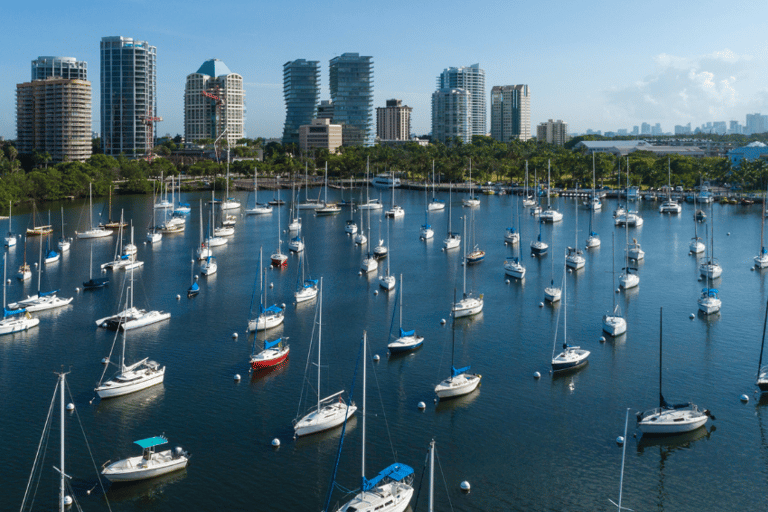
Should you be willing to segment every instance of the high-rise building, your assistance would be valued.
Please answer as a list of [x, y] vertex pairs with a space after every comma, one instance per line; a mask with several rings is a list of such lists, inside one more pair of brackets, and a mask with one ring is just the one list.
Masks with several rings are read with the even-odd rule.
[[320, 93], [320, 76], [319, 61], [307, 61], [303, 58], [284, 63], [283, 80], [284, 99], [286, 106], [286, 116], [282, 140], [283, 144], [299, 144], [299, 126], [304, 125], [309, 125], [316, 116]]
[[768, 115], [761, 115], [762, 114], [758, 113], [753, 114], [746, 114], [745, 134], [750, 135], [752, 134], [768, 132]]
[[322, 100], [319, 105], [317, 111], [316, 117], [319, 119], [328, 119], [333, 121], [334, 113], [334, 106], [332, 100]]
[[632, 131], [630, 134], [634, 136], [640, 135], [639, 134], [639, 128], [636, 124], [635, 127], [634, 125]]
[[432, 141], [446, 143], [451, 142], [457, 137], [465, 143], [471, 143], [472, 135], [471, 93], [465, 89], [459, 88], [445, 88], [435, 91], [432, 95]]
[[643, 122], [641, 125], [640, 135], [650, 135], [651, 133], [651, 126], [649, 123]]
[[187, 76], [184, 99], [185, 111], [184, 123], [186, 143], [209, 138], [215, 140], [226, 130], [224, 138], [231, 147], [237, 144], [238, 140], [245, 137], [245, 94], [243, 88], [243, 79], [241, 75], [231, 72], [223, 62], [217, 59], [211, 59], [204, 62], [196, 72]]
[[330, 60], [329, 75], [330, 96], [334, 106], [333, 123], [343, 125], [343, 145], [373, 145], [373, 139], [373, 62], [371, 56], [361, 56], [357, 53], [345, 53]]
[[531, 138], [530, 103], [530, 98], [528, 85], [513, 85], [509, 86], [493, 86], [491, 93], [491, 137], [499, 141], [508, 142], [514, 139], [525, 141]]
[[651, 135], [658, 136], [662, 135], [663, 133], [660, 123], [656, 123], [655, 125], [651, 127]]
[[386, 107], [379, 107], [376, 109], [377, 125], [377, 130], [376, 135], [378, 139], [385, 140], [408, 140], [410, 137], [412, 107], [402, 105], [402, 100], [396, 99], [386, 100]]
[[35, 80], [17, 85], [17, 148], [20, 154], [30, 154], [36, 151], [49, 154], [53, 162], [76, 161], [86, 161], [92, 154], [91, 128], [91, 83], [85, 80], [60, 78], [53, 76], [45, 79]]
[[52, 77], [56, 77], [68, 79], [88, 80], [87, 73], [87, 63], [83, 61], [78, 61], [72, 57], [41, 56], [31, 62], [31, 81], [40, 80]]
[[445, 69], [439, 76], [437, 80], [437, 87], [438, 91], [446, 89], [464, 89], [470, 93], [471, 132], [470, 135], [487, 135], [486, 123], [487, 115], [486, 108], [485, 85], [485, 71], [479, 67], [479, 64], [474, 64], [468, 67], [454, 67]]
[[156, 63], [157, 49], [146, 42], [120, 36], [102, 37], [100, 48], [101, 60], [101, 70], [100, 91], [102, 148], [105, 154], [114, 156], [124, 154], [130, 157], [144, 155], [154, 145], [154, 123], [151, 119], [157, 118], [156, 89]]
[[563, 145], [568, 139], [567, 124], [561, 120], [554, 120], [550, 119], [546, 122], [542, 122], [537, 127], [537, 138], [540, 142], [544, 142], [557, 145]]

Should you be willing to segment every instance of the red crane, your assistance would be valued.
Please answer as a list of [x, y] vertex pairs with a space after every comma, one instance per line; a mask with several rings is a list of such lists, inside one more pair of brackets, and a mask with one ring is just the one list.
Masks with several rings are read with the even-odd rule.
[[147, 114], [140, 117], [142, 121], [146, 126], [146, 144], [145, 157], [147, 161], [152, 161], [152, 152], [154, 141], [154, 123], [162, 121], [162, 117], [152, 116], [151, 110], [148, 110]]
[[200, 92], [203, 96], [211, 100], [212, 104], [211, 113], [211, 138], [215, 140], [220, 132], [220, 125], [222, 121], [221, 108], [225, 105], [225, 101], [220, 94], [218, 84], [212, 88], [212, 92], [204, 90]]

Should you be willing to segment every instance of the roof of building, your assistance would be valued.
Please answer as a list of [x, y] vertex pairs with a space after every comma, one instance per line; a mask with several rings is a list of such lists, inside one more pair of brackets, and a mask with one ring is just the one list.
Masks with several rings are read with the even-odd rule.
[[646, 140], [638, 140], [612, 140], [590, 141], [581, 141], [574, 147], [579, 148], [584, 147], [590, 150], [610, 148], [629, 148], [647, 144]]
[[216, 77], [232, 74], [228, 67], [221, 61], [217, 59], [211, 59], [204, 62], [197, 71], [198, 74], [207, 75], [207, 76]]

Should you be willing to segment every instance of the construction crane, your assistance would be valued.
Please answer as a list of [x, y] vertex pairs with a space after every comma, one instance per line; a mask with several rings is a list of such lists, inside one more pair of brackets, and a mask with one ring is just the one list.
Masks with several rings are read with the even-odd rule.
[[204, 90], [200, 93], [205, 97], [212, 101], [211, 110], [211, 132], [210, 137], [215, 140], [219, 135], [222, 121], [221, 108], [225, 105], [225, 101], [220, 94], [218, 84], [212, 88], [212, 92]]
[[147, 114], [139, 117], [146, 126], [146, 146], [144, 158], [148, 161], [152, 161], [152, 152], [154, 141], [154, 123], [159, 122], [163, 120], [161, 117], [153, 116], [151, 110], [148, 109]]

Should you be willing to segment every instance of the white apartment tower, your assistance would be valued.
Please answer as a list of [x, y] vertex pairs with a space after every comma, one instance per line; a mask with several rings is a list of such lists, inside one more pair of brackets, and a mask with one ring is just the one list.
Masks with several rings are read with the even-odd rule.
[[465, 143], [471, 143], [472, 137], [472, 123], [473, 119], [471, 106], [472, 96], [470, 92], [465, 89], [457, 88], [445, 88], [435, 91], [432, 95], [432, 140], [436, 142], [449, 143], [457, 137]]
[[470, 143], [471, 141], [471, 135], [487, 135], [487, 129], [486, 124], [487, 120], [485, 86], [485, 71], [479, 67], [479, 64], [474, 64], [468, 67], [453, 67], [445, 69], [440, 75], [437, 80], [437, 90], [452, 89], [465, 89], [470, 95], [470, 102], [469, 106], [471, 117], [471, 124]]
[[567, 128], [567, 124], [561, 120], [554, 120], [550, 119], [546, 122], [540, 123], [537, 127], [537, 138], [540, 142], [544, 142], [557, 145], [563, 145], [568, 139]]
[[505, 143], [516, 139], [527, 142], [531, 137], [530, 104], [530, 98], [528, 85], [511, 85], [509, 86], [493, 86], [491, 93], [491, 137]]
[[377, 107], [377, 138], [381, 140], [408, 140], [410, 137], [411, 121], [411, 114], [412, 108], [407, 106], [403, 106], [401, 100], [397, 99], [386, 100], [386, 107]]
[[204, 62], [197, 72], [187, 76], [184, 100], [185, 108], [185, 116], [184, 121], [186, 142], [193, 142], [203, 139], [216, 139], [226, 130], [224, 137], [232, 148], [238, 140], [245, 137], [244, 123], [245, 119], [245, 96], [242, 76], [231, 72], [223, 62], [217, 59], [211, 59]]

